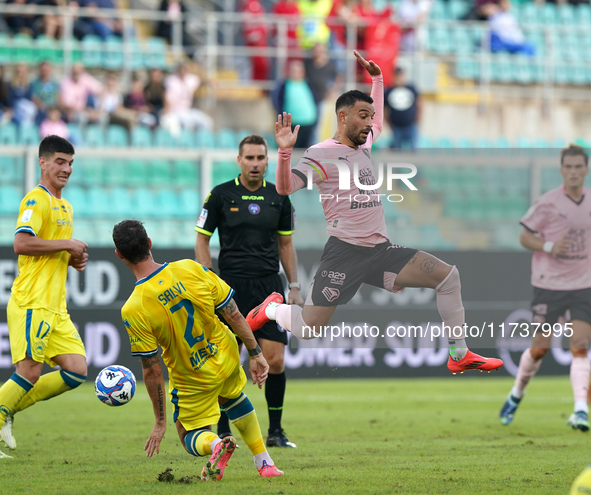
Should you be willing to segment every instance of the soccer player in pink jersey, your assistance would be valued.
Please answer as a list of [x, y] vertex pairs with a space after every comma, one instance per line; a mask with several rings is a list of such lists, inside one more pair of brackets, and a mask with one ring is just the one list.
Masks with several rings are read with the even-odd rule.
[[[276, 176], [276, 186], [279, 194], [287, 195], [306, 187], [311, 180], [321, 193], [329, 237], [304, 308], [282, 304], [282, 296], [274, 293], [248, 315], [247, 320], [254, 331], [270, 319], [292, 332], [297, 338], [312, 339], [317, 330], [327, 324], [338, 305], [346, 304], [355, 294], [363, 282], [396, 293], [406, 287], [428, 287], [436, 290], [438, 309], [445, 325], [451, 328], [461, 327], [466, 323], [460, 291], [460, 279], [458, 270], [427, 253], [393, 244], [388, 239], [383, 209], [370, 156], [371, 146], [382, 130], [383, 114], [383, 77], [380, 69], [373, 61], [367, 62], [359, 53], [354, 52], [359, 62], [372, 77], [372, 96], [355, 90], [342, 94], [336, 101], [338, 128], [334, 137], [309, 148], [297, 166], [291, 169], [291, 150], [296, 141], [299, 125], [292, 132], [290, 114], [279, 115], [276, 125], [276, 137], [280, 155]], [[499, 359], [482, 357], [468, 350], [462, 331], [449, 335], [450, 355], [447, 367], [454, 373], [472, 369], [491, 371], [500, 367], [503, 362]], [[340, 187], [339, 172], [344, 170], [349, 173], [350, 180], [345, 191]], [[361, 202], [354, 199], [359, 195], [365, 195], [370, 200]], [[367, 187], [360, 188], [355, 185], [355, 181]], [[351, 196], [351, 201], [342, 200]]]
[[[568, 426], [585, 432], [589, 430], [587, 397], [590, 375], [590, 365], [588, 351], [591, 334], [591, 190], [582, 186], [589, 171], [588, 156], [582, 147], [571, 145], [562, 150], [560, 171], [565, 181], [562, 185], [542, 195], [527, 212], [521, 220], [523, 227], [520, 236], [520, 242], [524, 247], [533, 251], [531, 283], [534, 289], [534, 298], [532, 302], [533, 322], [554, 325], [562, 315], [569, 324], [564, 330], [567, 337], [571, 331], [570, 346], [573, 357], [570, 370], [570, 376], [574, 397], [574, 412], [568, 420]], [[500, 412], [500, 422], [505, 425], [511, 424], [517, 408], [523, 397], [528, 383], [538, 370], [550, 347], [552, 335], [545, 337], [541, 330], [534, 335], [531, 347], [522, 354], [514, 386]]]

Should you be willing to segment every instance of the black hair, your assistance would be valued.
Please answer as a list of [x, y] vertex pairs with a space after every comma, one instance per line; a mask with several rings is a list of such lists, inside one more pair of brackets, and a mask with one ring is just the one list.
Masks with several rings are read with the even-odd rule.
[[370, 96], [363, 92], [358, 90], [352, 90], [347, 92], [340, 95], [336, 102], [335, 110], [337, 114], [341, 109], [353, 107], [358, 101], [366, 102], [372, 104], [373, 100]]
[[565, 156], [582, 156], [584, 159], [586, 165], [588, 165], [588, 155], [583, 147], [576, 144], [570, 144], [561, 151], [561, 166]]
[[239, 145], [239, 156], [242, 156], [243, 147], [247, 144], [259, 145], [263, 145], [265, 148], [265, 154], [267, 154], [268, 149], [268, 145], [266, 139], [262, 136], [255, 134], [251, 134], [242, 139]]
[[112, 236], [116, 248], [123, 257], [132, 264], [136, 264], [147, 259], [150, 253], [149, 239], [146, 231], [142, 223], [138, 220], [132, 219], [127, 219], [114, 226]]
[[48, 159], [55, 153], [62, 153], [70, 155], [74, 155], [75, 151], [73, 146], [68, 140], [63, 138], [56, 135], [49, 135], [44, 138], [41, 142], [39, 146], [39, 157], [42, 157]]

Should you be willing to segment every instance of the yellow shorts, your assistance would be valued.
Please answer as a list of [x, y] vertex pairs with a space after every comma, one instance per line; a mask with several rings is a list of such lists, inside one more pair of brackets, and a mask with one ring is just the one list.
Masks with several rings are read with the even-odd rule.
[[238, 364], [232, 374], [227, 380], [219, 382], [218, 386], [210, 390], [207, 394], [201, 393], [188, 393], [175, 389], [170, 390], [170, 396], [173, 407], [173, 422], [179, 420], [185, 430], [190, 431], [214, 425], [218, 423], [220, 416], [220, 408], [218, 402], [218, 396], [230, 399], [239, 397], [247, 382], [247, 379], [243, 368]]
[[79, 334], [71, 320], [69, 314], [62, 315], [41, 309], [33, 309], [21, 308], [11, 297], [7, 306], [7, 319], [9, 331], [9, 336], [13, 365], [30, 356], [34, 361], [42, 363], [46, 362], [52, 367], [58, 364], [52, 360], [53, 357], [66, 354], [79, 354], [85, 356], [85, 349]]

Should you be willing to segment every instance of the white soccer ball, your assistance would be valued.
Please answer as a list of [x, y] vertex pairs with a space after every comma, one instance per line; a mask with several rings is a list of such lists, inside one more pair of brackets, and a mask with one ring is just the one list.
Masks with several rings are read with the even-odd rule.
[[136, 380], [134, 375], [128, 368], [118, 365], [113, 365], [107, 367], [100, 371], [95, 381], [95, 391], [98, 398], [102, 402], [110, 406], [119, 406], [128, 403], [133, 397], [136, 387]]

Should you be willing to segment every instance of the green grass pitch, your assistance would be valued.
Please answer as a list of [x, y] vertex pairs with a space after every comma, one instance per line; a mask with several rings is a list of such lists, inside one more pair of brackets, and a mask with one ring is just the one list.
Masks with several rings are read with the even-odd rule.
[[[290, 439], [299, 445], [296, 450], [271, 449], [272, 458], [286, 474], [282, 479], [261, 480], [245, 445], [234, 454], [221, 482], [203, 484], [197, 479], [205, 459], [191, 457], [182, 449], [168, 409], [169, 426], [158, 456], [147, 459], [142, 448], [153, 424], [152, 409], [143, 384], [139, 382], [136, 397], [124, 407], [112, 408], [99, 403], [90, 384], [24, 411], [16, 417], [14, 432], [19, 446], [12, 458], [0, 460], [0, 493], [7, 494], [233, 494], [416, 494], [566, 494], [578, 473], [591, 461], [590, 436], [565, 426], [573, 405], [568, 377], [535, 378], [513, 424], [505, 428], [498, 423], [498, 412], [513, 379], [479, 375], [440, 379], [324, 380], [289, 381], [283, 422]], [[256, 407], [264, 433], [268, 424], [263, 393], [250, 384], [245, 391]], [[163, 483], [156, 478], [169, 467], [175, 480]]]

